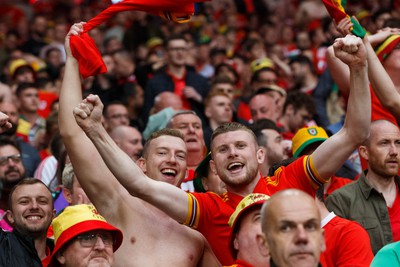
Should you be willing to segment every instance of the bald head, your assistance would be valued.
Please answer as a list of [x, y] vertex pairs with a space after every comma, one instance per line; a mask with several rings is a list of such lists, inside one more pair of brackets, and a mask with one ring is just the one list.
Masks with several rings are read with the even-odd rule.
[[262, 230], [270, 251], [272, 259], [276, 265], [281, 267], [288, 266], [318, 266], [320, 253], [325, 250], [324, 237], [323, 231], [320, 226], [321, 216], [313, 198], [302, 191], [295, 189], [288, 189], [274, 194], [264, 205], [262, 209]]
[[172, 92], [166, 92], [168, 91], [158, 94], [155, 98], [154, 103], [152, 111], [152, 114], [154, 114], [164, 109], [164, 108], [171, 107], [175, 110], [182, 110], [183, 106], [181, 98], [176, 94]]
[[123, 151], [127, 154], [135, 161], [140, 158], [143, 149], [142, 140], [142, 136], [140, 132], [135, 128], [130, 126], [121, 125], [116, 127], [111, 131], [110, 136]]

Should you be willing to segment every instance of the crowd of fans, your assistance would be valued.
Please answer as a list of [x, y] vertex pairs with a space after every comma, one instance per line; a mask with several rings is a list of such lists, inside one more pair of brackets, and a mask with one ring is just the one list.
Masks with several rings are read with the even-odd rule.
[[[89, 32], [107, 68], [106, 72], [83, 79], [79, 77], [78, 58], [71, 52], [70, 37], [81, 34], [83, 24], [114, 3], [107, 0], [15, 0], [0, 3], [0, 154], [0, 224], [4, 238], [22, 260], [15, 260], [5, 247], [0, 250], [0, 261], [15, 266], [79, 266], [95, 250], [104, 252], [104, 261], [113, 266], [137, 266], [161, 264], [177, 266], [291, 266], [285, 254], [289, 249], [278, 240], [290, 240], [310, 256], [310, 266], [370, 266], [388, 266], [400, 238], [399, 144], [400, 96], [400, 5], [400, 1], [348, 1], [346, 9], [368, 32], [362, 40], [351, 35], [351, 23], [349, 19], [334, 23], [321, 0], [216, 0], [195, 3], [195, 14], [188, 23], [177, 23], [141, 11], [123, 11]], [[87, 222], [95, 221], [93, 226], [84, 228]], [[293, 261], [297, 264], [304, 259], [300, 256]], [[52, 216], [57, 216], [51, 228]]]

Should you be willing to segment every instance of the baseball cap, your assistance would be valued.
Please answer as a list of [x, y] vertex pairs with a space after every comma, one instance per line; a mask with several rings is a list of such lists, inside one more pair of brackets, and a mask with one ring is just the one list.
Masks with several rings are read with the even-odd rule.
[[385, 60], [396, 46], [400, 41], [400, 35], [390, 35], [389, 37], [385, 39], [382, 43], [378, 44], [375, 48], [375, 52], [377, 56], [381, 62]]
[[237, 231], [237, 227], [238, 223], [242, 218], [244, 214], [252, 208], [258, 206], [260, 209], [264, 202], [270, 198], [268, 195], [257, 193], [251, 193], [241, 200], [237, 206], [234, 212], [231, 216], [228, 222], [231, 228], [230, 241], [230, 246], [232, 255], [236, 258], [236, 253], [237, 253], [233, 246], [234, 236]]
[[147, 48], [151, 50], [159, 46], [162, 46], [163, 44], [163, 40], [161, 38], [157, 37], [153, 37], [149, 39], [146, 43]]
[[115, 239], [115, 243], [112, 250], [116, 251], [120, 246], [123, 239], [123, 235], [121, 231], [110, 224], [101, 216], [93, 205], [80, 204], [82, 205], [67, 206], [62, 213], [53, 220], [52, 225], [54, 233], [54, 240], [55, 246], [52, 254], [43, 261], [46, 263], [51, 263], [58, 251], [71, 240], [82, 233], [89, 232], [95, 230], [103, 230], [110, 231], [113, 235]]
[[294, 136], [292, 140], [292, 149], [293, 155], [294, 157], [298, 157], [305, 148], [310, 145], [316, 142], [322, 142], [329, 138], [326, 132], [322, 127], [316, 126], [311, 126], [309, 127], [301, 128]]
[[211, 152], [209, 152], [203, 159], [200, 163], [195, 170], [195, 176], [193, 180], [194, 188], [195, 188], [195, 192], [206, 192], [206, 191], [203, 186], [202, 182], [202, 178], [208, 176], [208, 169], [209, 163], [211, 159]]
[[272, 60], [268, 58], [261, 58], [259, 59], [253, 60], [250, 65], [250, 69], [252, 74], [253, 74], [258, 71], [264, 68], [274, 68], [274, 64]]
[[256, 94], [261, 94], [265, 93], [269, 91], [274, 91], [278, 92], [281, 96], [286, 96], [287, 94], [285, 90], [283, 88], [273, 84], [266, 86], [257, 89]]

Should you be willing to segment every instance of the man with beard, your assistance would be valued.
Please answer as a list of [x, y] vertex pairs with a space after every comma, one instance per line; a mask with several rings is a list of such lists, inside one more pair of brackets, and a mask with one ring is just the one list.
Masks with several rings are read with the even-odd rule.
[[9, 195], [13, 187], [24, 178], [26, 177], [26, 172], [24, 167], [22, 163], [22, 158], [21, 151], [16, 143], [9, 139], [2, 138], [4, 139], [0, 139], [0, 184], [2, 185], [1, 192], [0, 205], [0, 209], [7, 210], [9, 203]]
[[27, 177], [32, 177], [41, 161], [38, 150], [26, 142], [24, 142], [22, 138], [16, 135], [19, 122], [19, 113], [16, 105], [12, 102], [2, 102], [0, 105], [0, 111], [7, 115], [10, 122], [12, 126], [1, 134], [1, 136], [7, 136], [11, 139], [15, 141], [21, 150], [22, 159], [22, 163], [25, 168]]
[[177, 221], [194, 228], [201, 232], [208, 240], [216, 255], [223, 265], [227, 265], [235, 263], [229, 252], [229, 237], [230, 229], [227, 222], [239, 202], [247, 195], [251, 193], [262, 193], [271, 195], [283, 189], [292, 188], [301, 189], [314, 197], [315, 190], [329, 179], [361, 143], [368, 138], [370, 126], [370, 95], [368, 91], [367, 65], [366, 60], [367, 55], [365, 47], [361, 39], [353, 36], [347, 36], [336, 40], [335, 45], [336, 56], [348, 65], [351, 72], [352, 88], [349, 100], [351, 109], [347, 111], [344, 127], [315, 150], [311, 155], [303, 156], [288, 166], [275, 172], [275, 176], [259, 178], [258, 166], [264, 159], [264, 152], [258, 147], [254, 133], [245, 126], [238, 123], [231, 123], [223, 124], [214, 131], [211, 142], [211, 159], [210, 164], [212, 171], [217, 173], [225, 183], [228, 192], [221, 197], [213, 193], [186, 193], [175, 187], [153, 181], [146, 176], [132, 161], [111, 139], [101, 123], [102, 104], [97, 96], [90, 95], [74, 109], [75, 120], [94, 144], [104, 160], [108, 167], [122, 185], [134, 196], [144, 200], [161, 209]]
[[333, 192], [326, 200], [326, 205], [328, 209], [341, 217], [358, 222], [366, 229], [370, 237], [373, 253], [376, 254], [380, 248], [387, 244], [400, 240], [400, 195], [399, 191], [400, 177], [398, 176], [400, 157], [400, 132], [398, 126], [386, 120], [379, 120], [371, 123], [371, 134], [368, 140], [359, 149], [360, 156], [364, 158], [368, 164], [368, 169], [360, 177], [356, 182], [347, 185]]
[[280, 162], [286, 158], [285, 148], [282, 137], [279, 131], [279, 129], [273, 121], [268, 119], [260, 119], [250, 126], [256, 136], [259, 147], [264, 150], [265, 157], [263, 162], [259, 166], [259, 170], [262, 176], [267, 176], [269, 172], [270, 167], [274, 164]]
[[46, 256], [50, 255], [54, 246], [53, 241], [46, 236], [48, 228], [55, 214], [53, 203], [52, 195], [48, 187], [39, 180], [34, 178], [26, 178], [21, 181], [10, 191], [10, 200], [7, 215], [8, 220], [14, 228], [13, 232], [0, 231], [0, 266], [32, 266], [37, 267], [42, 266], [42, 261]]

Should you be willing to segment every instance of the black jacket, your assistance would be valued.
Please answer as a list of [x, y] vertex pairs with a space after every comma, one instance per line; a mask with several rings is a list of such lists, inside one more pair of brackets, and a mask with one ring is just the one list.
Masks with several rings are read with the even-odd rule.
[[[9, 232], [2, 230], [0, 232], [0, 267], [41, 267], [42, 263], [36, 251], [34, 243], [34, 239], [29, 237], [23, 236], [16, 231]], [[47, 247], [53, 250], [54, 246], [53, 240], [47, 239]]]

